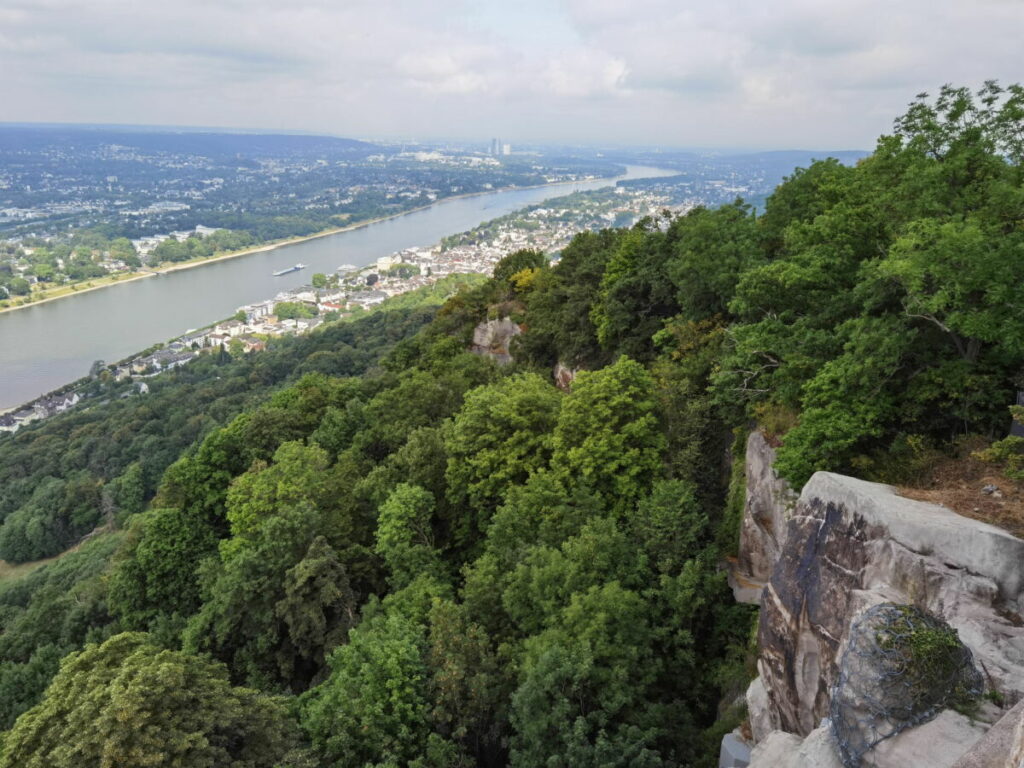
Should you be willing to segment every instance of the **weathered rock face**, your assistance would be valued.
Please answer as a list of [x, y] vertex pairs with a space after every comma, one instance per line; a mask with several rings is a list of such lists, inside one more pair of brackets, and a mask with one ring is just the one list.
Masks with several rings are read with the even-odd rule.
[[1009, 756], [1005, 764], [1005, 768], [1022, 768], [1024, 765], [1024, 713], [1020, 713], [1020, 715], [1015, 726], [1011, 742]]
[[754, 432], [748, 437], [746, 455], [746, 489], [745, 508], [742, 523], [737, 576], [748, 583], [762, 585], [768, 581], [785, 544], [788, 528], [787, 523], [797, 501], [797, 495], [785, 480], [781, 479], [774, 470], [775, 451], [761, 432]]
[[561, 389], [565, 391], [569, 390], [578, 370], [568, 368], [560, 361], [555, 364], [552, 374], [555, 384]]
[[[731, 575], [741, 587], [767, 583], [760, 594], [759, 677], [748, 687], [747, 699], [754, 751], [750, 768], [841, 765], [825, 719], [839, 671], [839, 661], [854, 621], [870, 607], [884, 602], [911, 604], [948, 621], [971, 652], [987, 686], [1000, 692], [1011, 705], [1024, 698], [1024, 542], [996, 527], [962, 517], [945, 508], [900, 497], [893, 488], [829, 473], [816, 473], [797, 498], [771, 468], [776, 454], [764, 437], [754, 433], [747, 443], [747, 489], [740, 555]], [[989, 704], [982, 719], [991, 723], [1003, 718], [983, 739], [987, 727], [948, 710], [929, 721], [878, 744], [866, 761], [882, 768], [916, 765], [967, 768], [1024, 768], [1024, 703], [1005, 715]]]
[[1024, 764], [1024, 699], [999, 720], [990, 730], [953, 764], [953, 768], [1021, 768]]
[[507, 364], [512, 362], [512, 357], [509, 353], [509, 343], [512, 338], [522, 333], [522, 329], [509, 318], [505, 317], [501, 319], [482, 322], [474, 329], [473, 340], [471, 349], [474, 353], [490, 357], [501, 364]]
[[[951, 768], [970, 745], [985, 735], [984, 727], [955, 712], [946, 709], [934, 719], [880, 743], [871, 754], [869, 764], [875, 768]], [[817, 727], [804, 739], [782, 731], [775, 731], [754, 748], [749, 768], [843, 768], [827, 727]]]
[[762, 680], [759, 675], [750, 684], [746, 692], [746, 699], [749, 723], [754, 744], [764, 741], [773, 732], [781, 729], [776, 710], [772, 707]]
[[899, 497], [893, 488], [820, 471], [805, 486], [788, 525], [784, 544], [763, 597], [759, 631], [760, 660], [758, 664], [773, 720], [785, 731], [807, 736], [827, 713], [830, 691], [837, 678], [837, 656], [853, 619], [866, 608], [885, 601], [918, 606], [949, 621], [972, 652], [988, 682], [1014, 701], [1024, 694], [1024, 629], [1017, 618], [1024, 595], [1024, 542], [993, 526], [962, 517], [942, 507]]

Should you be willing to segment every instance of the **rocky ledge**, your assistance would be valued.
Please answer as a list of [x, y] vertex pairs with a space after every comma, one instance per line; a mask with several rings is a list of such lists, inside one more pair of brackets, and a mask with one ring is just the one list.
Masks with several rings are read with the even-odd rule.
[[[838, 663], [852, 624], [866, 609], [883, 602], [913, 605], [947, 621], [971, 652], [989, 690], [1008, 707], [1024, 697], [1024, 542], [999, 528], [957, 515], [945, 507], [900, 497], [894, 488], [821, 471], [813, 476], [797, 499], [770, 467], [775, 454], [762, 436], [754, 434], [747, 444], [747, 503], [736, 579], [754, 581], [767, 578], [760, 600], [758, 677], [748, 689], [748, 709], [755, 746], [751, 766], [839, 766], [824, 720], [838, 675]], [[1002, 712], [990, 706], [980, 720], [945, 711], [935, 719], [881, 743], [869, 760], [876, 766], [950, 766], [968, 753]]]

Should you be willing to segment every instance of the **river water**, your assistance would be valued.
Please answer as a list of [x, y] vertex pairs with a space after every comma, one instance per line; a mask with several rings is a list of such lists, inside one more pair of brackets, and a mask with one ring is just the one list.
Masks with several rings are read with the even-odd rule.
[[[614, 180], [603, 180], [551, 187], [504, 191], [439, 202], [431, 207], [349, 231], [114, 286], [0, 314], [0, 411], [11, 408], [86, 375], [94, 360], [117, 361], [147, 347], [227, 317], [242, 305], [273, 297], [277, 292], [307, 284], [313, 272], [331, 273], [342, 264], [364, 266], [387, 254], [409, 247], [432, 245], [447, 235], [469, 230], [481, 223], [544, 200], [577, 191], [603, 188], [619, 180], [671, 175], [677, 172], [639, 166], [628, 166], [626, 175]], [[308, 269], [276, 278], [271, 273], [301, 261]]]

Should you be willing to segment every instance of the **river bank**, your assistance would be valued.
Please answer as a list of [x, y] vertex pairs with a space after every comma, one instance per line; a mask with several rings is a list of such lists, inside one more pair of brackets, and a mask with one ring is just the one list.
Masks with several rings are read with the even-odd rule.
[[628, 173], [613, 177], [558, 182], [518, 187], [508, 187], [447, 197], [425, 205], [347, 225], [331, 228], [307, 235], [280, 239], [236, 251], [227, 252], [204, 258], [162, 265], [135, 272], [118, 274], [103, 278], [95, 278], [56, 289], [59, 293], [12, 306], [0, 307], [0, 314], [36, 307], [44, 304], [148, 278], [217, 263], [223, 261], [275, 250], [280, 248], [356, 230], [423, 211], [443, 203], [512, 191], [522, 191], [571, 185], [606, 180], [612, 183], [625, 177]]
[[[310, 237], [301, 242], [262, 245], [248, 251], [246, 259], [235, 256], [197, 263], [205, 270], [184, 265], [155, 279], [122, 279], [100, 290], [81, 289], [58, 300], [28, 304], [23, 311], [0, 314], [0, 409], [17, 406], [84, 376], [96, 360], [121, 360], [155, 343], [232, 315], [238, 307], [304, 286], [315, 272], [331, 274], [343, 263], [364, 267], [389, 254], [432, 243], [520, 209], [577, 190], [586, 191], [612, 186], [623, 177], [556, 186], [548, 185], [530, 189], [519, 188], [446, 200], [415, 212], [404, 212], [369, 226], [369, 222], [351, 223], [346, 231]], [[669, 170], [629, 165], [625, 179], [672, 175]], [[273, 272], [300, 261], [308, 269], [274, 278]]]

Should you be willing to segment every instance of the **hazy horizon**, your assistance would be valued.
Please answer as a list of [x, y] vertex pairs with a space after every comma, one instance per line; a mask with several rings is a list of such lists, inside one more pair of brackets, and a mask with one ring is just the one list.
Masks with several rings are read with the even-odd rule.
[[[298, 129], [271, 129], [255, 126], [228, 126], [110, 123], [0, 121], [0, 128], [29, 128], [121, 131], [128, 133], [198, 133], [232, 135], [273, 135], [347, 139], [392, 145], [404, 143], [435, 146], [447, 143], [462, 145], [479, 144], [485, 152], [492, 137], [487, 135], [471, 136], [425, 136], [347, 135]], [[742, 146], [686, 146], [682, 145], [603, 142], [534, 141], [514, 145], [513, 149], [528, 148], [577, 148], [595, 150], [647, 151], [673, 153], [704, 153], [724, 156], [728, 155], [826, 151], [847, 153], [852, 152], [870, 153], [874, 147], [802, 146], [763, 147], [758, 145]]]
[[91, 2], [8, 0], [0, 10], [0, 67], [9, 74], [0, 83], [4, 122], [208, 127], [219, 130], [283, 131], [384, 140], [484, 140], [495, 135], [512, 143], [748, 149], [869, 149], [919, 91], [935, 92], [945, 82], [977, 88], [990, 77], [1008, 83], [1019, 77], [1019, 39], [1024, 23], [1024, 6], [1017, 0], [885, 3], [875, 0], [842, 3], [784, 0], [769, 7], [734, 0], [713, 4], [642, 0], [624, 6], [611, 0], [524, 0], [515, 4], [442, 0], [428, 6], [408, 0], [334, 2], [306, 0], [285, 7], [262, 0], [231, 0], [213, 5], [186, 0], [174, 4], [96, 0]]

